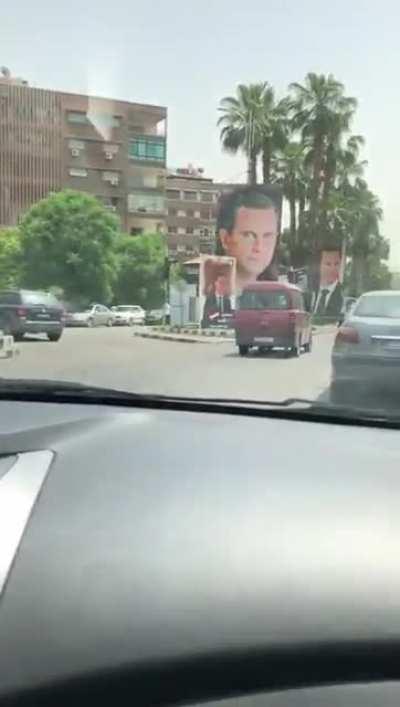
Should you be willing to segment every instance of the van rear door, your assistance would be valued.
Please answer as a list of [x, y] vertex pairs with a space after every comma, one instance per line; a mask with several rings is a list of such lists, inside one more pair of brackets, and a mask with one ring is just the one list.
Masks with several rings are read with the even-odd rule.
[[235, 317], [235, 328], [238, 341], [245, 344], [255, 344], [277, 346], [286, 344], [288, 339], [293, 332], [293, 319], [290, 315], [290, 299], [288, 293], [284, 289], [262, 290], [249, 290], [244, 291], [240, 299], [239, 308]]

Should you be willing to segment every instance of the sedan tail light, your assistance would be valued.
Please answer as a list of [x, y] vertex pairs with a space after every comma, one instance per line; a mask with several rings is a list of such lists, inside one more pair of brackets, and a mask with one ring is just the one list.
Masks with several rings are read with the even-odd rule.
[[358, 331], [354, 328], [350, 326], [341, 326], [338, 331], [336, 336], [335, 343], [338, 344], [359, 344], [359, 336]]
[[26, 318], [27, 316], [27, 311], [26, 309], [22, 307], [18, 307], [16, 311], [17, 316], [20, 318]]

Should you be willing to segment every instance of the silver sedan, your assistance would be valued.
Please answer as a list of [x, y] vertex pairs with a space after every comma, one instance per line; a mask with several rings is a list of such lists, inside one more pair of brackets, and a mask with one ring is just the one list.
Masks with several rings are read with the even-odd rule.
[[[365, 396], [395, 393], [397, 401], [400, 395], [400, 291], [375, 291], [363, 294], [347, 316], [338, 331], [332, 353], [332, 375], [330, 391], [331, 402], [338, 404], [350, 404], [356, 406]], [[375, 400], [382, 402], [382, 397]]]

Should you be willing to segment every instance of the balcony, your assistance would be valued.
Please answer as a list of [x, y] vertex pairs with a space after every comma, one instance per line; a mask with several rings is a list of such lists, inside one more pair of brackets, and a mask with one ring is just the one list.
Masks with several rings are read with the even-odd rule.
[[128, 194], [127, 201], [127, 205], [128, 213], [135, 214], [146, 217], [147, 216], [164, 218], [167, 213], [164, 196], [161, 194], [149, 194], [137, 192], [135, 193]]
[[153, 137], [141, 135], [143, 136], [131, 137], [129, 141], [128, 152], [129, 158], [137, 162], [165, 165], [166, 157], [166, 142], [164, 137]]

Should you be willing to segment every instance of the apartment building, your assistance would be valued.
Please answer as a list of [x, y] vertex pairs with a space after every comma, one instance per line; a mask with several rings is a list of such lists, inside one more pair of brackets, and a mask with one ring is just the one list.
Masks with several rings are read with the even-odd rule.
[[14, 225], [30, 205], [51, 192], [66, 188], [74, 189], [94, 195], [120, 218], [122, 230], [134, 235], [146, 232], [164, 232], [166, 217], [165, 192], [166, 175], [167, 113], [166, 108], [97, 97], [33, 88], [21, 79], [14, 79], [5, 71], [0, 76], [0, 225]]
[[190, 165], [186, 168], [181, 168], [168, 173], [166, 187], [168, 247], [170, 256], [183, 260], [201, 253], [213, 253], [215, 240], [216, 207], [220, 190], [219, 185], [215, 184], [212, 179], [205, 177], [202, 169], [196, 169]]

